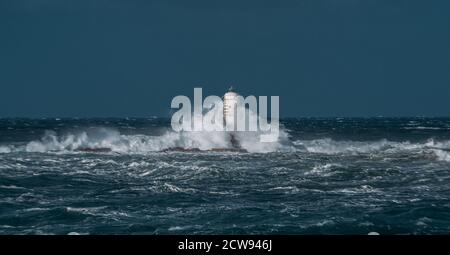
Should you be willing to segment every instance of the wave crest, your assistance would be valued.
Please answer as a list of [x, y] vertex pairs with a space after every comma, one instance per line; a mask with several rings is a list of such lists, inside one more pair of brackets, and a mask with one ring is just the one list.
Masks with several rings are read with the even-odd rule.
[[333, 155], [341, 154], [346, 155], [373, 154], [385, 154], [406, 153], [414, 155], [415, 154], [431, 154], [439, 160], [450, 162], [450, 141], [437, 141], [430, 139], [422, 143], [413, 143], [409, 141], [400, 142], [390, 141], [385, 139], [377, 141], [338, 141], [328, 138], [323, 139], [309, 140], [297, 140], [292, 143], [299, 149], [305, 150], [310, 153]]
[[[46, 131], [45, 135], [38, 141], [33, 141], [28, 143], [24, 149], [28, 152], [74, 151], [100, 151], [105, 150], [122, 153], [138, 153], [155, 152], [169, 150], [175, 148], [204, 150], [223, 149], [232, 149], [230, 134], [226, 132], [178, 132], [168, 131], [164, 134], [160, 136], [136, 135], [126, 135], [120, 134], [117, 130], [105, 128], [96, 128], [74, 133], [68, 133], [59, 137], [55, 131]], [[287, 149], [286, 145], [288, 140], [288, 135], [283, 130], [280, 134], [279, 141], [272, 143], [263, 143], [259, 141], [259, 135], [248, 132], [235, 134], [239, 141], [241, 148], [249, 152], [257, 152], [261, 153]]]
[[[164, 134], [156, 136], [139, 134], [127, 135], [110, 128], [92, 128], [60, 135], [53, 131], [46, 131], [40, 140], [32, 141], [23, 146], [11, 145], [0, 145], [0, 153], [8, 153], [24, 151], [29, 152], [72, 152], [76, 151], [97, 152], [114, 152], [126, 154], [131, 153], [141, 154], [171, 150], [213, 151], [230, 150], [234, 149], [229, 132], [175, 132], [168, 129]], [[238, 132], [234, 133], [243, 151], [254, 153], [281, 152], [289, 152], [334, 155], [375, 155], [392, 157], [388, 155], [407, 155], [431, 158], [441, 161], [450, 162], [450, 140], [438, 141], [431, 139], [422, 142], [400, 141], [391, 141], [384, 139], [376, 141], [357, 141], [347, 140], [341, 141], [328, 138], [309, 140], [298, 140], [291, 142], [288, 134], [284, 129], [280, 129], [280, 135], [278, 141], [273, 143], [266, 143], [260, 142], [258, 132]]]
[[0, 146], [0, 153], [10, 153], [11, 152], [11, 148], [8, 146]]

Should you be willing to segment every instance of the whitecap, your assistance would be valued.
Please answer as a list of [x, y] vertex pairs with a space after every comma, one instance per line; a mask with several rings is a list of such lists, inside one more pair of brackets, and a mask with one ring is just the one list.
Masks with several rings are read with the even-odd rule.
[[5, 189], [26, 189], [26, 188], [13, 185], [0, 185], [0, 188]]
[[10, 153], [12, 151], [10, 147], [6, 146], [0, 146], [0, 153]]
[[442, 130], [447, 128], [435, 127], [431, 127], [421, 126], [418, 126], [414, 127], [405, 127], [402, 129], [413, 130]]
[[178, 226], [172, 226], [174, 227], [169, 227], [168, 231], [177, 231], [185, 229], [185, 228]]
[[438, 160], [443, 161], [450, 162], [450, 152], [441, 150], [433, 150], [433, 151], [436, 156]]
[[[328, 138], [323, 139], [309, 140], [298, 140], [293, 142], [294, 145], [305, 150], [310, 153], [333, 155], [345, 154], [350, 155], [358, 155], [365, 154], [369, 155], [407, 153], [411, 155], [416, 155], [420, 156], [434, 154], [439, 161], [450, 161], [450, 140], [438, 141], [431, 139], [421, 143], [413, 143], [409, 141], [396, 142], [384, 139], [376, 141], [354, 141], [348, 140], [342, 141], [338, 141]], [[323, 170], [321, 169], [312, 169], [315, 170]]]
[[97, 215], [98, 212], [106, 208], [106, 206], [100, 206], [98, 207], [66, 207], [66, 211], [69, 212], [75, 212], [83, 214], [93, 215]]
[[338, 172], [333, 172], [333, 170], [336, 168], [342, 167], [342, 165], [341, 164], [333, 163], [327, 163], [325, 164], [317, 164], [309, 171], [304, 174], [307, 175], [318, 175], [324, 177], [328, 177]]

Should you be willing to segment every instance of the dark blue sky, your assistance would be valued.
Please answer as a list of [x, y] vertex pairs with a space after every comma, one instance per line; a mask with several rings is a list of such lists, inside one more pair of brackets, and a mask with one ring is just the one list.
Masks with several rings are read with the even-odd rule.
[[169, 116], [171, 98], [180, 94], [192, 96], [194, 87], [203, 87], [204, 94], [221, 95], [232, 83], [243, 95], [280, 95], [281, 116], [450, 116], [450, 1], [334, 0], [267, 1], [259, 0], [248, 1], [234, 0], [172, 1], [66, 0], [1, 0], [0, 5], [0, 117], [82, 117]]

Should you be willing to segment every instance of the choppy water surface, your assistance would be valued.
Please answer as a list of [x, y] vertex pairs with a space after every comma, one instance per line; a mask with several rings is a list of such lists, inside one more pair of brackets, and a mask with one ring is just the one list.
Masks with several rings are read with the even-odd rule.
[[[284, 130], [278, 143], [264, 145], [247, 136], [241, 137], [243, 146], [248, 152], [224, 151], [209, 151], [215, 148], [229, 148], [229, 142], [219, 134], [200, 133], [178, 134], [170, 131], [168, 119], [0, 119], [0, 233], [5, 234], [217, 234], [285, 233], [292, 234], [366, 234], [373, 231], [383, 234], [450, 233], [450, 119], [438, 118], [307, 119], [287, 119], [282, 121]], [[192, 151], [171, 150], [172, 148], [199, 149]]]

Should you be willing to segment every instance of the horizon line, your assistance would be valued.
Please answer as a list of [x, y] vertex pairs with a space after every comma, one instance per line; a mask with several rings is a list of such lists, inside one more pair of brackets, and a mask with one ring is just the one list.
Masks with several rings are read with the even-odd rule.
[[[128, 118], [135, 119], [158, 119], [156, 118], [165, 119], [170, 119], [170, 116], [163, 116], [152, 115], [148, 116], [88, 116], [90, 117], [85, 116], [81, 117], [77, 116], [70, 117], [66, 116], [57, 116], [41, 117], [19, 116], [12, 117], [8, 116], [9, 117], [4, 117], [0, 116], [0, 119], [130, 119]], [[387, 116], [379, 115], [357, 116], [359, 115], [351, 116], [337, 116], [339, 115], [333, 116], [334, 115], [326, 116], [322, 116], [318, 115], [314, 116], [283, 116], [278, 119], [306, 118], [365, 118], [450, 118], [450, 115], [446, 116], [447, 115], [438, 115], [434, 116], [426, 115], [407, 115]]]

